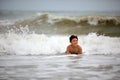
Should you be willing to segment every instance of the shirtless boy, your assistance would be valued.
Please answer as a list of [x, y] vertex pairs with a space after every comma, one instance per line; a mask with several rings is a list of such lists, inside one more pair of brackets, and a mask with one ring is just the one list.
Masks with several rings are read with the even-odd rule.
[[74, 35], [71, 35], [69, 39], [70, 41], [70, 45], [67, 46], [67, 49], [65, 53], [68, 54], [82, 54], [82, 49], [78, 44], [78, 37]]

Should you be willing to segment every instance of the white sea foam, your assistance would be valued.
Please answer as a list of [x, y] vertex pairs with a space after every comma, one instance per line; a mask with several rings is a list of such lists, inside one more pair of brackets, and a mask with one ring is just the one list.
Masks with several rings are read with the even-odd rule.
[[14, 21], [10, 20], [0, 20], [0, 25], [5, 25], [3, 26], [9, 25], [13, 25], [15, 21], [14, 19]]
[[[30, 34], [29, 35], [28, 30], [25, 30], [22, 28], [21, 27], [22, 33], [16, 33], [13, 31], [9, 31], [9, 33], [6, 33], [0, 34], [0, 54], [6, 54], [15, 55], [13, 54], [20, 55], [36, 55], [45, 54], [49, 55], [54, 54], [61, 54], [65, 52], [67, 45], [69, 45], [69, 36], [71, 35], [52, 35], [38, 34], [34, 33]], [[118, 37], [110, 37], [102, 35], [99, 36], [95, 33], [91, 33], [87, 35], [78, 35], [79, 41], [79, 43], [83, 49], [83, 54], [120, 54], [120, 38]]]
[[1, 52], [5, 52], [9, 54], [27, 55], [29, 54], [33, 55], [46, 54], [54, 54], [61, 53], [65, 51], [65, 46], [67, 46], [67, 39], [65, 37], [57, 36], [49, 36], [42, 34], [20, 34], [8, 33], [10, 34], [6, 34], [0, 35], [0, 47], [1, 51], [0, 49]]
[[97, 36], [97, 34], [93, 33], [91, 33], [85, 37], [81, 40], [82, 42], [83, 48], [87, 55], [88, 54], [120, 54], [120, 48], [119, 50], [120, 46], [120, 38], [114, 37], [102, 36], [104, 35]]

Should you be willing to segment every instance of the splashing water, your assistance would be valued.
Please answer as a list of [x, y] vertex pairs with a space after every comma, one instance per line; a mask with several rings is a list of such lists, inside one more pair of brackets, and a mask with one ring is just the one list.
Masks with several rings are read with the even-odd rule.
[[[53, 14], [49, 13], [45, 14], [46, 13], [41, 13], [36, 16], [36, 12], [34, 13], [28, 12], [24, 14], [23, 12], [18, 12], [16, 10], [14, 14], [8, 11], [8, 12], [7, 16], [3, 14], [4, 15], [0, 14], [0, 15], [3, 19], [0, 20], [0, 80], [44, 80], [80, 80], [119, 80], [120, 68], [120, 37], [116, 37], [116, 36], [120, 36], [120, 19], [119, 15], [110, 15], [110, 12], [105, 15], [100, 15], [96, 13], [96, 15], [92, 15], [87, 12], [88, 15], [81, 15], [80, 16], [81, 12], [77, 13], [73, 12], [72, 15], [65, 14], [64, 12], [60, 13], [57, 13], [53, 12]], [[70, 44], [69, 41], [69, 36], [72, 34], [77, 34], [79, 41], [79, 45], [82, 47], [83, 51], [83, 55], [63, 55], [61, 54], [65, 54], [66, 47]], [[16, 14], [17, 13], [16, 12], [19, 13], [21, 14]], [[72, 13], [66, 12], [70, 14]], [[104, 14], [103, 11], [102, 14]], [[103, 34], [105, 35], [100, 35]]]
[[[27, 27], [23, 28], [22, 27], [19, 29], [13, 30], [13, 29], [8, 31], [8, 33], [0, 34], [0, 48], [1, 54], [4, 53], [12, 55], [14, 54], [19, 55], [32, 55], [49, 54], [47, 55], [54, 54], [61, 54], [65, 52], [67, 45], [69, 45], [69, 35], [50, 35], [42, 34], [30, 33], [28, 28]], [[114, 37], [110, 37], [102, 35], [98, 35], [95, 33], [90, 33], [87, 35], [78, 35], [79, 40], [79, 44], [81, 45], [83, 49], [83, 53], [86, 54], [119, 54], [120, 52], [120, 48], [119, 50], [120, 44], [120, 38]]]

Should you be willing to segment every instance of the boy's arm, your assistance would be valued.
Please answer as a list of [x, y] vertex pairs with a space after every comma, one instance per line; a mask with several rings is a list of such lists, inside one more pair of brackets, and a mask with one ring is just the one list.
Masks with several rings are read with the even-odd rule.
[[82, 50], [81, 46], [77, 46], [79, 47], [79, 54], [82, 54]]
[[70, 54], [69, 50], [69, 46], [68, 46], [65, 53], [68, 54]]

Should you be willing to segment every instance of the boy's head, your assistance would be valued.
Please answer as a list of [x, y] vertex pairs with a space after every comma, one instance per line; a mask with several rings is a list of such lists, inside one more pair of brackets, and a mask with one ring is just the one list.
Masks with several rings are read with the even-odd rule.
[[78, 37], [74, 35], [71, 35], [69, 39], [71, 44], [73, 45], [77, 45], [78, 43]]

